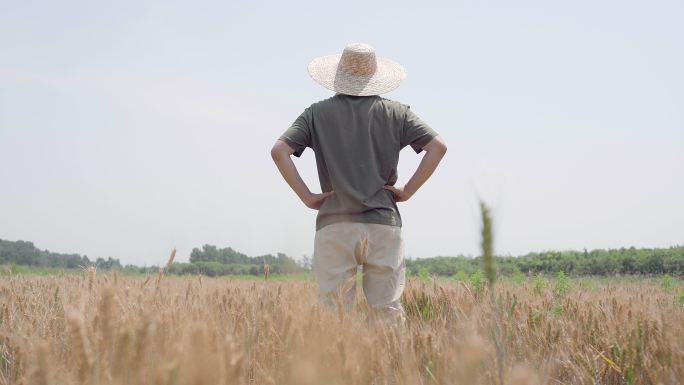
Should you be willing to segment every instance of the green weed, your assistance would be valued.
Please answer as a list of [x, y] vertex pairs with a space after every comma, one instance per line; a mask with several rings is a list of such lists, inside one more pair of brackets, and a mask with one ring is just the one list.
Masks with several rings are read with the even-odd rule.
[[519, 267], [514, 267], [514, 269], [511, 276], [511, 280], [515, 285], [519, 285], [523, 283], [525, 279], [525, 277], [523, 273], [517, 268]]
[[547, 285], [545, 280], [543, 276], [539, 273], [534, 277], [533, 283], [534, 287], [534, 291], [538, 294], [541, 294], [545, 289]]
[[470, 283], [473, 287], [474, 291], [477, 295], [481, 294], [483, 292], [485, 283], [485, 279], [483, 274], [481, 270], [476, 270], [470, 277]]
[[561, 298], [565, 296], [571, 287], [570, 280], [563, 271], [559, 271], [557, 275], [555, 284], [553, 289], [553, 293], [556, 298]]
[[454, 278], [455, 278], [455, 280], [462, 282], [467, 282], [468, 280], [468, 276], [466, 272], [462, 270], [459, 270], [456, 274]]
[[661, 285], [664, 289], [669, 290], [673, 288], [676, 284], [676, 281], [673, 277], [668, 274], [667, 274], [663, 276], [661, 281]]
[[675, 299], [675, 303], [681, 307], [683, 307], [684, 309], [684, 289], [682, 289], [678, 296]]

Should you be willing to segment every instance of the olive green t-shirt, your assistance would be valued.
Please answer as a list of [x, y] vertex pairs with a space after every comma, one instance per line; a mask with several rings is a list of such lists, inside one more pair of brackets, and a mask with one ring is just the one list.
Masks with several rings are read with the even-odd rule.
[[325, 199], [319, 210], [316, 222], [316, 230], [337, 222], [360, 222], [401, 226], [401, 217], [393, 195], [384, 185], [394, 185], [397, 180], [397, 166], [401, 149], [410, 144], [417, 154], [438, 134], [414, 114], [407, 105], [378, 96], [353, 96], [342, 94], [336, 94], [331, 97], [314, 103], [305, 110], [279, 138], [295, 150], [294, 155], [299, 157], [307, 146], [312, 148], [315, 154], [320, 184], [323, 192], [334, 190], [335, 194]]

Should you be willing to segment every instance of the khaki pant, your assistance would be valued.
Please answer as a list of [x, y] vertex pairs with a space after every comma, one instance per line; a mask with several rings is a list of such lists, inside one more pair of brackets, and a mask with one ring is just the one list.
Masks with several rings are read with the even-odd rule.
[[319, 284], [321, 299], [323, 303], [331, 307], [337, 307], [337, 301], [341, 299], [348, 310], [354, 302], [357, 266], [363, 266], [363, 288], [368, 304], [385, 318], [403, 323], [404, 319], [404, 311], [400, 300], [405, 284], [405, 266], [403, 241], [400, 227], [378, 224], [347, 222], [342, 222], [328, 225], [317, 231], [315, 235], [313, 268]]

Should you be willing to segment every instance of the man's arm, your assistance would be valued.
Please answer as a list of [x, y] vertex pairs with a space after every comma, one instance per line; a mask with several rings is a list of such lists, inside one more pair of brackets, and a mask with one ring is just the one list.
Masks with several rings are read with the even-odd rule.
[[394, 193], [397, 202], [402, 202], [407, 200], [416, 193], [416, 192], [428, 179], [433, 173], [437, 167], [447, 150], [447, 146], [440, 136], [436, 136], [426, 145], [422, 148], [426, 153], [423, 157], [420, 164], [413, 175], [404, 187], [398, 188], [393, 186], [385, 185], [384, 188]]
[[287, 183], [307, 207], [316, 210], [320, 208], [326, 198], [334, 193], [333, 191], [317, 194], [311, 192], [302, 179], [291, 157], [294, 151], [288, 144], [278, 139], [271, 150], [271, 155], [281, 174]]

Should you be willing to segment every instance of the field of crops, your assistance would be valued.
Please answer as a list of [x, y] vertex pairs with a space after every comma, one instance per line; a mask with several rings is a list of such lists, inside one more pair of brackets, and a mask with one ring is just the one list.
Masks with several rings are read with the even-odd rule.
[[319, 307], [316, 284], [310, 281], [270, 282], [168, 276], [161, 279], [90, 273], [79, 275], [55, 276], [5, 276], [0, 279], [0, 384], [468, 384], [603, 384], [681, 384], [684, 378], [684, 305], [678, 285], [664, 285], [650, 282], [526, 279], [522, 282], [497, 282], [494, 292], [476, 282], [410, 280], [403, 299], [408, 318], [405, 327], [393, 328], [370, 320], [360, 294], [357, 306], [349, 314]]

